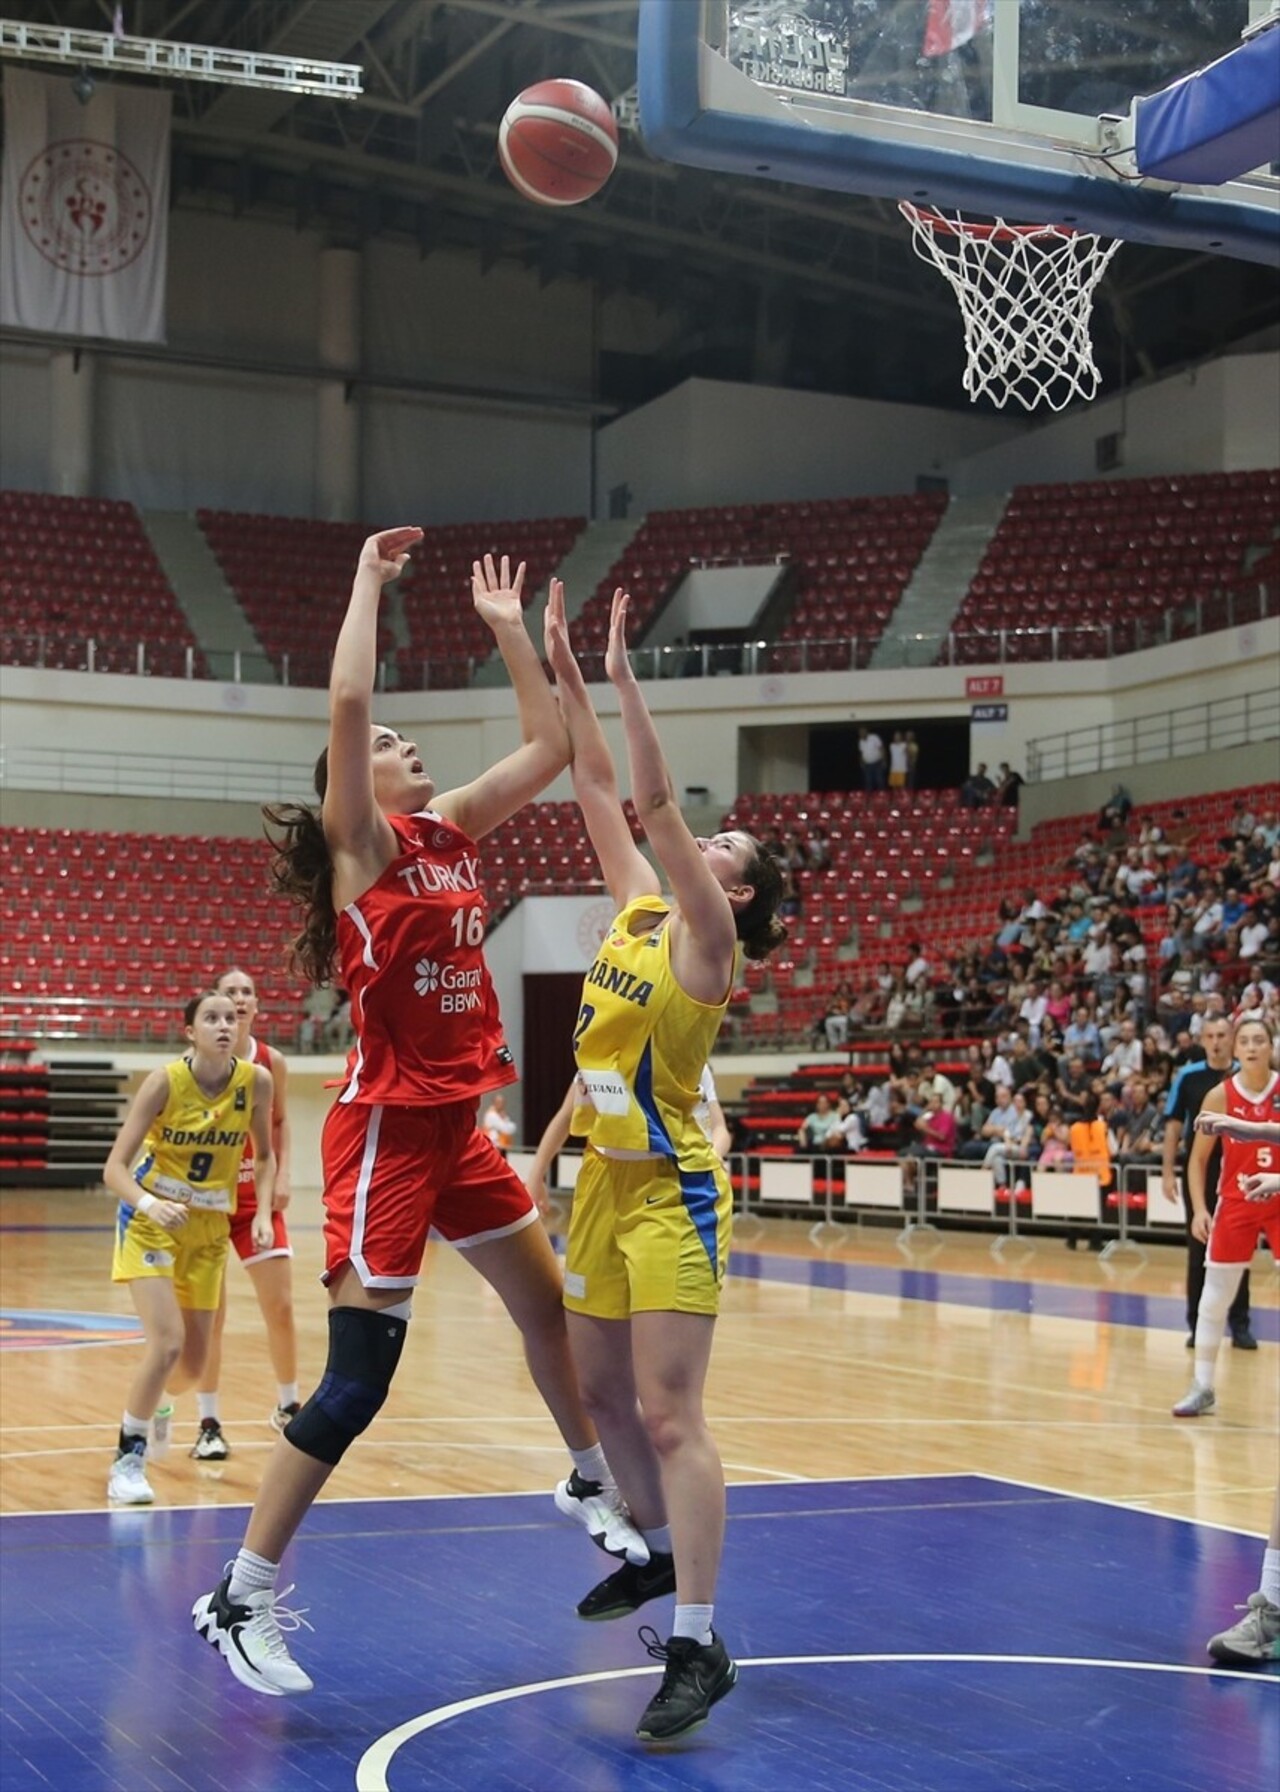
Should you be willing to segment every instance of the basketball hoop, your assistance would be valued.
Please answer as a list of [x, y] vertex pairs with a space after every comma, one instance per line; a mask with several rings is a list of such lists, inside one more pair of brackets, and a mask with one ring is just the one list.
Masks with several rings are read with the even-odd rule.
[[902, 200], [898, 208], [912, 227], [914, 252], [942, 272], [959, 300], [964, 329], [967, 364], [963, 384], [972, 401], [985, 393], [998, 408], [1014, 397], [1029, 411], [1042, 403], [1059, 412], [1075, 398], [1093, 399], [1101, 379], [1093, 356], [1089, 329], [1095, 289], [1120, 243], [1058, 225], [979, 224]]

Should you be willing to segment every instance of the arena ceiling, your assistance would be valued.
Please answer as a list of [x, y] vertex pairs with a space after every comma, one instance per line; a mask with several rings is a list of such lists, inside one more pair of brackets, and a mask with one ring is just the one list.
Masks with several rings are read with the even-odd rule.
[[[174, 205], [286, 220], [353, 244], [378, 235], [413, 243], [425, 257], [445, 247], [474, 255], [482, 267], [517, 260], [543, 280], [588, 279], [605, 295], [625, 288], [651, 298], [670, 320], [670, 346], [661, 357], [605, 356], [598, 397], [625, 408], [694, 375], [964, 408], [959, 313], [938, 275], [916, 261], [906, 228], [889, 202], [673, 167], [650, 158], [634, 128], [636, 0], [124, 0], [125, 28], [136, 35], [362, 63], [366, 93], [355, 103], [185, 82], [174, 83]], [[1249, 342], [1278, 324], [1276, 274], [1253, 264], [1126, 244], [1106, 278], [1094, 325], [1106, 389]], [[496, 126], [510, 97], [535, 80], [572, 76], [625, 103], [621, 164], [601, 196], [573, 210], [540, 209], [515, 194], [496, 163]], [[115, 0], [0, 0], [5, 18], [109, 31]]]

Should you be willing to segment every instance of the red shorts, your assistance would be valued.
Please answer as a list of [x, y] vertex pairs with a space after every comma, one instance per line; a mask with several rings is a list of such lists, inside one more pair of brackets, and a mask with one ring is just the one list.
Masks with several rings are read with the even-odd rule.
[[238, 1183], [236, 1212], [231, 1216], [230, 1238], [231, 1246], [242, 1262], [249, 1265], [274, 1257], [291, 1257], [293, 1253], [288, 1234], [285, 1215], [277, 1210], [273, 1215], [274, 1238], [271, 1246], [264, 1249], [255, 1246], [251, 1234], [252, 1224], [257, 1208], [254, 1180], [251, 1175]]
[[1252, 1202], [1240, 1196], [1221, 1194], [1212, 1218], [1206, 1257], [1208, 1263], [1226, 1265], [1249, 1264], [1254, 1254], [1260, 1234], [1265, 1235], [1274, 1257], [1280, 1260], [1280, 1194], [1262, 1202]]
[[476, 1126], [475, 1103], [469, 1099], [433, 1108], [336, 1103], [323, 1128], [326, 1283], [349, 1260], [364, 1287], [415, 1286], [428, 1237], [433, 1232], [461, 1249], [512, 1233], [537, 1220], [537, 1207], [515, 1172]]

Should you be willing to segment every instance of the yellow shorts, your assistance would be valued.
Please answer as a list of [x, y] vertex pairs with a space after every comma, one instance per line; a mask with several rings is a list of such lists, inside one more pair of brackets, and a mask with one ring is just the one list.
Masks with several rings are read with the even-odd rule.
[[626, 1319], [638, 1311], [672, 1311], [716, 1315], [731, 1240], [732, 1192], [723, 1166], [682, 1172], [674, 1159], [627, 1161], [608, 1159], [587, 1148], [575, 1187], [566, 1255], [564, 1304], [567, 1310], [605, 1319]]
[[122, 1203], [117, 1214], [112, 1270], [113, 1282], [127, 1282], [147, 1278], [172, 1279], [179, 1307], [196, 1311], [209, 1311], [218, 1308], [229, 1245], [230, 1217], [226, 1212], [191, 1210], [185, 1225], [171, 1232]]

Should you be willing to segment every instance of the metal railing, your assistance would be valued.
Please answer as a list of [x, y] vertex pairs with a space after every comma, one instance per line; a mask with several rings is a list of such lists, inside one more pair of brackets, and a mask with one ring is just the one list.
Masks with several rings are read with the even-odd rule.
[[1027, 778], [1033, 784], [1085, 774], [1122, 769], [1280, 738], [1280, 691], [1273, 686], [1268, 689], [1096, 725], [1029, 741], [1027, 749]]
[[[644, 680], [725, 675], [752, 676], [866, 669], [882, 642], [894, 647], [893, 665], [903, 667], [1000, 665], [1116, 657], [1280, 615], [1280, 586], [1262, 583], [1196, 600], [1146, 619], [1125, 614], [1122, 599], [1108, 621], [1067, 622], [1028, 627], [969, 628], [907, 634], [850, 634], [811, 639], [639, 647], [631, 652], [637, 676]], [[281, 652], [205, 649], [179, 643], [153, 642], [64, 630], [3, 629], [0, 633], [0, 665], [305, 688], [327, 686], [331, 654], [329, 648]], [[415, 657], [402, 650], [377, 662], [376, 689], [387, 692], [469, 688], [492, 657], [436, 655]], [[588, 682], [604, 682], [604, 649], [589, 648], [578, 654]]]

